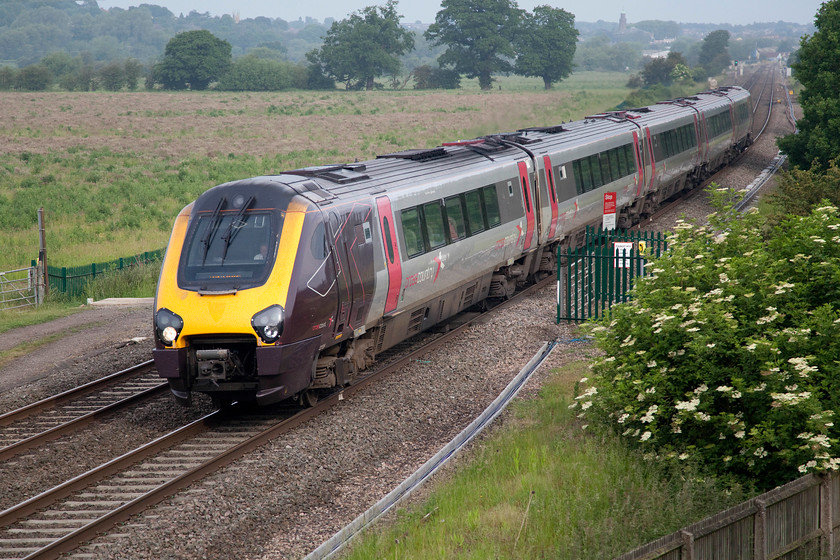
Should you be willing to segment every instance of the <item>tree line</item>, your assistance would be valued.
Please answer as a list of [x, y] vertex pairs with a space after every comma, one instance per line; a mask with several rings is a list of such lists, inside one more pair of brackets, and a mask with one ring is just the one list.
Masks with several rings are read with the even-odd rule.
[[[100, 10], [95, 0], [11, 0], [0, 4], [0, 60], [0, 89], [40, 90], [55, 86], [70, 90], [208, 87], [229, 90], [269, 90], [335, 88], [335, 82], [351, 90], [383, 87], [377, 80], [385, 79], [386, 87], [458, 88], [462, 77], [477, 78], [482, 89], [491, 87], [494, 75], [513, 73], [541, 78], [547, 89], [570, 74], [571, 70], [642, 71], [628, 84], [632, 87], [660, 85], [689, 74], [695, 79], [715, 72], [698, 60], [712, 36], [729, 35], [728, 31], [713, 31], [702, 41], [680, 34], [685, 24], [655, 21], [636, 22], [630, 31], [619, 35], [603, 24], [576, 24], [573, 13], [540, 5], [531, 12], [519, 9], [515, 0], [455, 0], [444, 2], [432, 25], [402, 26], [396, 0], [364, 8], [339, 21], [327, 19], [328, 27], [314, 20], [291, 22], [261, 17], [241, 20], [230, 15], [212, 17], [194, 11], [176, 18], [167, 8], [146, 4], [127, 9]], [[199, 66], [191, 80], [181, 80], [173, 74], [179, 50], [203, 40], [212, 55], [209, 59], [187, 57]], [[749, 40], [738, 39], [731, 47], [733, 57], [744, 59], [760, 47], [789, 40], [755, 37], [756, 29]], [[643, 58], [646, 41], [678, 36], [670, 51], [677, 53], [665, 60]], [[213, 70], [206, 86], [201, 74]], [[781, 22], [772, 26], [785, 31], [789, 26]]]

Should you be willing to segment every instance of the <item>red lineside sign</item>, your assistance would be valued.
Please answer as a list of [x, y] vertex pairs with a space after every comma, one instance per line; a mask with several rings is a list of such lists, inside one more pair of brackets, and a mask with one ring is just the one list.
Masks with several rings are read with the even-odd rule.
[[604, 194], [603, 208], [602, 227], [603, 230], [613, 230], [616, 226], [616, 216], [617, 194], [616, 192], [608, 192]]
[[617, 194], [616, 192], [604, 192], [603, 211], [604, 214], [615, 214], [616, 210], [616, 206]]

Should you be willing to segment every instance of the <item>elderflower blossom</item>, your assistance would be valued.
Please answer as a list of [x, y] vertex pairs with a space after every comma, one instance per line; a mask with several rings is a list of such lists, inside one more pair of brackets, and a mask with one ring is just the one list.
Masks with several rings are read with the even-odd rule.
[[619, 424], [623, 424], [627, 419], [630, 415], [627, 413], [623, 413], [617, 420], [617, 421]]
[[759, 318], [756, 322], [756, 324], [761, 325], [772, 322], [781, 316], [777, 313], [777, 309], [771, 306], [766, 308], [767, 311], [771, 311], [769, 315]]
[[642, 423], [652, 423], [654, 414], [658, 411], [658, 405], [654, 404], [648, 410], [644, 416], [640, 419]]
[[791, 392], [785, 393], [771, 393], [771, 397], [773, 400], [772, 406], [776, 407], [786, 405], [797, 405], [811, 396], [811, 392], [806, 391], [798, 393]]
[[776, 288], [775, 292], [775, 295], [778, 295], [786, 293], [786, 291], [790, 288], [794, 287], [794, 284], [788, 283], [783, 283], [774, 287]]
[[680, 401], [675, 404], [675, 409], [680, 410], [684, 410], [688, 412], [692, 412], [695, 411], [697, 407], [700, 403], [700, 398], [695, 398], [690, 401]]
[[729, 393], [733, 391], [733, 388], [728, 386], [720, 386], [716, 388], [716, 391], [724, 393]]
[[788, 363], [791, 363], [794, 367], [794, 368], [798, 373], [800, 377], [808, 377], [809, 373], [817, 372], [818, 370], [817, 366], [812, 366], [808, 364], [808, 359], [814, 356], [808, 356], [806, 357], [796, 357], [788, 359]]
[[592, 396], [596, 394], [597, 394], [597, 388], [593, 386], [594, 387], [589, 387], [584, 393], [574, 398], [577, 400], [580, 400], [587, 399]]
[[649, 431], [645, 431], [642, 435], [640, 439], [641, 442], [646, 441], [650, 439], [652, 435], [653, 434]]
[[758, 447], [754, 452], [754, 456], [761, 458], [765, 457], [769, 454], [768, 453], [763, 447]]

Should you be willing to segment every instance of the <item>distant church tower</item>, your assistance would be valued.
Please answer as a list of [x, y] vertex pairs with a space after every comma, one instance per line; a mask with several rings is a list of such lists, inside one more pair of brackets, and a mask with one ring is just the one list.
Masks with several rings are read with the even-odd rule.
[[627, 24], [626, 15], [623, 11], [620, 16], [619, 26], [618, 33], [625, 33], [627, 30]]

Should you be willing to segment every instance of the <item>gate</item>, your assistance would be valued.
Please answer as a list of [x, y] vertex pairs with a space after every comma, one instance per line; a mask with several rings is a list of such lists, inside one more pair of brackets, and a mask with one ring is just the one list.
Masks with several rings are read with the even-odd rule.
[[629, 299], [628, 293], [636, 277], [648, 275], [645, 266], [649, 255], [660, 256], [667, 248], [666, 237], [660, 232], [644, 232], [621, 230], [604, 230], [588, 226], [586, 230], [586, 240], [582, 248], [558, 248], [557, 260], [558, 266], [557, 274], [558, 290], [557, 322], [563, 320], [582, 321], [604, 315], [614, 303], [624, 302]]
[[37, 289], [36, 272], [37, 268], [33, 266], [28, 268], [0, 272], [0, 310], [13, 309], [37, 305], [39, 293]]

